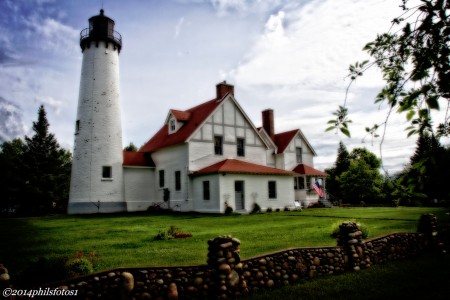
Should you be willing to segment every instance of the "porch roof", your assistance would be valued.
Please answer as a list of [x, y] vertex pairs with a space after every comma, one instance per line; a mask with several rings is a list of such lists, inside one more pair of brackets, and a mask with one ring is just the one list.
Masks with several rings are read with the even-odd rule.
[[328, 176], [328, 174], [324, 172], [318, 170], [308, 165], [304, 164], [298, 164], [293, 170], [293, 172], [298, 173], [296, 174], [315, 176], [319, 176], [324, 177]]
[[278, 175], [291, 176], [296, 174], [294, 172], [262, 165], [247, 162], [235, 159], [226, 159], [219, 162], [194, 172], [193, 171], [193, 175], [201, 175], [219, 173], [226, 173], [245, 174], [268, 175]]

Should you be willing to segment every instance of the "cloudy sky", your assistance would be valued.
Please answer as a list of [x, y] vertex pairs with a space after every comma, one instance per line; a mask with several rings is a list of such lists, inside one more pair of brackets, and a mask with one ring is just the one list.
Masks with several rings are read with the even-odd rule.
[[[0, 0], [0, 140], [7, 140], [29, 134], [40, 103], [45, 105], [51, 127], [61, 145], [68, 149], [72, 148], [82, 57], [79, 45], [79, 32], [88, 26], [88, 18], [98, 14], [103, 2], [105, 14], [116, 21], [116, 30], [123, 36], [123, 47], [120, 56], [121, 97], [124, 146], [132, 142], [138, 146], [146, 142], [161, 126], [170, 107], [183, 110], [215, 97], [215, 84], [224, 80], [235, 85], [235, 96], [256, 126], [261, 126], [261, 111], [267, 108], [274, 108], [276, 133], [300, 127], [318, 154], [314, 164], [319, 170], [333, 165], [340, 139], [351, 149], [364, 146], [380, 156], [379, 140], [364, 139], [364, 128], [386, 119], [386, 107], [373, 105], [373, 98], [383, 83], [376, 69], [363, 76], [350, 90], [348, 106], [353, 122], [351, 139], [333, 132], [325, 133], [326, 123], [344, 99], [349, 64], [368, 58], [362, 49], [365, 44], [390, 28], [390, 20], [400, 14], [400, 0], [151, 0], [116, 0]], [[390, 121], [382, 151], [385, 167], [391, 173], [400, 170], [414, 150], [415, 138], [406, 139], [404, 117], [393, 116]]]

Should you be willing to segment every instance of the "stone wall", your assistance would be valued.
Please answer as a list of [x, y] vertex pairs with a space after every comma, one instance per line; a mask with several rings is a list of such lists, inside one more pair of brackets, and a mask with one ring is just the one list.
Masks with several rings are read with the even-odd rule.
[[94, 274], [47, 286], [53, 288], [77, 290], [77, 296], [70, 299], [230, 299], [244, 297], [262, 289], [271, 289], [295, 283], [301, 279], [325, 275], [337, 274], [348, 271], [357, 271], [372, 265], [416, 256], [432, 249], [432, 244], [428, 237], [432, 236], [426, 230], [418, 233], [395, 233], [363, 242], [358, 226], [352, 222], [345, 222], [340, 227], [337, 247], [298, 248], [285, 250], [243, 260], [239, 256], [241, 243], [238, 239], [228, 236], [221, 236], [208, 241], [208, 252], [207, 265], [199, 266], [140, 268], [125, 268]]

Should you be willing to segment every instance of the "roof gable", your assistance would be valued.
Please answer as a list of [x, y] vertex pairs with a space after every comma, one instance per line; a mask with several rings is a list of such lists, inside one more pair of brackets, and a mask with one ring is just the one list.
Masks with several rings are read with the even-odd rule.
[[293, 130], [281, 133], [275, 134], [275, 141], [274, 141], [278, 148], [278, 153], [283, 153], [287, 147], [293, 139], [299, 130], [297, 129], [295, 130]]
[[212, 165], [199, 170], [193, 173], [195, 175], [201, 175], [219, 173], [249, 174], [266, 175], [295, 175], [294, 172], [276, 168], [260, 165], [239, 160], [235, 159], [226, 159]]
[[184, 111], [171, 110], [171, 114], [180, 116], [185, 119], [185, 124], [175, 133], [169, 134], [167, 121], [151, 139], [140, 148], [139, 151], [144, 152], [154, 152], [162, 148], [186, 142], [188, 139], [222, 102], [221, 100], [213, 99]]
[[310, 149], [314, 156], [318, 156], [317, 155], [314, 149], [308, 141], [301, 130], [300, 129], [297, 129], [293, 130], [281, 133], [275, 135], [275, 141], [274, 141], [278, 148], [278, 153], [283, 153], [294, 139], [297, 134], [299, 135], [299, 136], [305, 143]]

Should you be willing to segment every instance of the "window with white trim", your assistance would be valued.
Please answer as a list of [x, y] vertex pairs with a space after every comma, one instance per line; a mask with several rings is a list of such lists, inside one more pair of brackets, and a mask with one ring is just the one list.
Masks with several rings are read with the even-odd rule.
[[210, 182], [208, 181], [204, 181], [202, 182], [203, 186], [203, 200], [210, 200]]
[[110, 166], [102, 166], [102, 178], [105, 179], [111, 179], [112, 177], [112, 167]]

